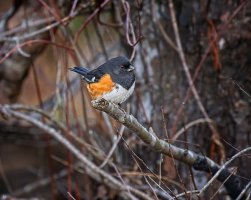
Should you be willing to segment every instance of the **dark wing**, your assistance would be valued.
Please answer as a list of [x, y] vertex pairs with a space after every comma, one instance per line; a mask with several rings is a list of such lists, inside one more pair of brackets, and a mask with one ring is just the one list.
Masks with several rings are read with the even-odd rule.
[[99, 80], [104, 74], [103, 70], [99, 68], [92, 70], [88, 72], [85, 76], [85, 80], [90, 83], [98, 82]]
[[82, 75], [85, 80], [89, 83], [97, 82], [102, 76], [103, 75], [102, 70], [99, 69], [89, 70], [87, 68], [81, 67], [72, 67], [74, 68], [70, 68], [70, 70], [79, 74]]

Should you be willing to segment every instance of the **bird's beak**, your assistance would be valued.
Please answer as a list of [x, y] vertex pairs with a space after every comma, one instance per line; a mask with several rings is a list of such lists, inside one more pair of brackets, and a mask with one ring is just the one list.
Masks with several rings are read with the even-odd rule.
[[130, 66], [130, 67], [126, 70], [130, 72], [131, 71], [135, 70], [135, 67], [131, 65]]

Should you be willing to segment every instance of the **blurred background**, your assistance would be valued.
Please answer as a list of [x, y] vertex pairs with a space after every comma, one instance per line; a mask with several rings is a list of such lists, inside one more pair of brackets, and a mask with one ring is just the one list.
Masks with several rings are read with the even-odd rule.
[[[0, 104], [14, 104], [19, 103], [40, 108], [56, 122], [65, 126], [65, 136], [93, 162], [98, 166], [103, 163], [112, 146], [116, 146], [109, 163], [102, 168], [116, 178], [118, 172], [125, 182], [146, 193], [152, 198], [168, 199], [164, 191], [170, 191], [174, 194], [202, 188], [207, 182], [210, 176], [206, 173], [193, 170], [187, 165], [155, 152], [148, 147], [132, 132], [106, 115], [92, 108], [85, 84], [78, 75], [67, 70], [73, 66], [84, 66], [92, 69], [102, 64], [108, 59], [121, 55], [128, 56], [136, 68], [136, 85], [134, 94], [122, 107], [137, 118], [147, 129], [151, 127], [159, 138], [168, 140], [180, 147], [209, 157], [220, 164], [241, 150], [251, 145], [251, 2], [242, 0], [202, 1], [195, 0], [187, 1], [174, 0], [174, 8], [181, 42], [190, 74], [194, 83], [199, 99], [194, 97], [176, 43], [177, 37], [173, 28], [174, 22], [171, 17], [170, 1], [162, 0], [90, 0], [86, 1], [76, 0], [13, 0], [0, 2]], [[21, 120], [0, 118], [0, 198], [75, 199], [120, 199], [118, 192], [93, 179], [81, 167], [81, 163], [62, 145], [41, 130]], [[237, 168], [237, 175], [247, 182], [251, 180], [251, 158], [246, 154], [232, 163], [232, 167]], [[216, 182], [202, 199], [229, 199], [220, 182]], [[33, 113], [31, 116], [53, 126], [37, 113]], [[212, 131], [210, 125], [213, 121], [217, 131]], [[116, 165], [116, 171], [111, 165]]]

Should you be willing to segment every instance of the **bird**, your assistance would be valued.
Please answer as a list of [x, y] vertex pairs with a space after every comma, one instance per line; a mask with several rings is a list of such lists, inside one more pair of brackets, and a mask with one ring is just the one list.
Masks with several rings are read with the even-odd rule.
[[96, 68], [97, 69], [90, 70], [85, 67], [78, 66], [70, 68], [70, 70], [79, 74], [80, 74], [87, 84], [87, 89], [91, 97], [92, 101], [99, 101], [100, 99], [104, 99], [115, 104], [119, 105], [127, 100], [132, 94], [134, 90], [136, 77], [135, 74], [135, 67], [131, 63], [129, 59], [123, 56], [120, 56], [110, 59], [103, 64]]

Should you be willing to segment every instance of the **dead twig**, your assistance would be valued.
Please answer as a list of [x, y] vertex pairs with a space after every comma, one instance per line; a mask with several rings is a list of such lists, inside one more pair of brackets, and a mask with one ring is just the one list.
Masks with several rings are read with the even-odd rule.
[[123, 126], [120, 128], [119, 135], [114, 143], [107, 156], [100, 166], [100, 168], [103, 168], [107, 163], [115, 150], [123, 135], [123, 134], [125, 127]]
[[11, 37], [0, 37], [0, 42], [7, 42], [5, 41], [12, 42], [16, 42], [16, 40], [20, 41], [33, 38], [34, 37], [40, 34], [47, 32], [56, 27], [60, 25], [62, 24], [60, 23], [67, 23], [75, 17], [78, 13], [79, 12], [76, 12], [64, 18], [59, 22], [57, 21], [46, 26], [42, 28], [32, 32], [24, 35], [22, 36], [16, 36], [15, 38]]
[[198, 159], [206, 159], [206, 161], [208, 165], [208, 167], [217, 167], [218, 165], [210, 159], [196, 154], [194, 152], [177, 147], [165, 141], [160, 139], [155, 135], [149, 131], [144, 127], [140, 124], [134, 116], [126, 114], [126, 112], [116, 105], [103, 99], [99, 100], [101, 101], [96, 102], [92, 102], [93, 107], [99, 110], [103, 111], [107, 113], [115, 119], [127, 127], [131, 130], [135, 132], [135, 134], [147, 144], [155, 150], [169, 156], [173, 156], [176, 160], [179, 160], [186, 163], [190, 165], [193, 165], [196, 161]]
[[156, 24], [165, 41], [177, 52], [178, 52], [178, 48], [177, 47], [173, 42], [171, 38], [169, 36], [164, 29], [164, 28], [160, 21], [156, 21]]
[[[75, 134], [71, 131], [67, 130], [67, 127], [62, 123], [54, 119], [51, 115], [47, 114], [44, 110], [38, 108], [20, 104], [12, 104], [11, 107], [13, 110], [18, 111], [32, 112], [33, 113], [29, 115], [33, 117], [34, 118], [39, 119], [42, 117], [46, 120], [47, 124], [51, 124], [52, 125], [58, 129], [60, 129], [64, 135], [69, 134], [69, 136], [79, 144], [84, 146], [88, 151], [88, 153], [91, 153], [94, 157], [103, 162], [104, 162], [104, 158], [105, 154], [102, 150], [93, 146], [89, 144], [84, 140], [76, 134]], [[106, 163], [106, 165], [108, 161], [109, 165], [110, 165], [113, 163], [108, 159]], [[39, 114], [39, 118], [38, 116], [37, 114]], [[34, 112], [34, 116], [33, 114]]]
[[215, 123], [211, 120], [208, 121], [208, 119], [202, 118], [199, 119], [195, 120], [187, 124], [176, 133], [172, 136], [171, 141], [174, 141], [178, 139], [179, 136], [180, 138], [180, 135], [187, 131], [187, 130], [193, 126], [198, 125], [196, 124], [207, 123]]
[[0, 59], [0, 64], [1, 64], [16, 51], [19, 49], [17, 48], [22, 48], [24, 46], [33, 44], [38, 43], [45, 44], [49, 44], [54, 45], [58, 47], [64, 48], [68, 50], [72, 50], [72, 48], [68, 47], [67, 46], [56, 43], [46, 40], [41, 39], [37, 39], [35, 40], [30, 40], [25, 42], [21, 44], [17, 47], [17, 46], [13, 48], [7, 53], [6, 53], [4, 57]]
[[251, 185], [251, 181], [250, 181], [239, 195], [236, 199], [237, 200], [241, 200], [244, 195], [248, 189], [248, 187], [249, 189]]
[[92, 101], [92, 106], [96, 109], [100, 110], [107, 113], [112, 117], [127, 127], [131, 130], [142, 140], [150, 147], [154, 150], [169, 156], [177, 160], [181, 161], [198, 170], [208, 172], [215, 174], [208, 184], [199, 193], [203, 193], [205, 190], [216, 178], [223, 183], [230, 195], [234, 198], [243, 190], [243, 185], [238, 183], [239, 178], [229, 171], [226, 167], [231, 162], [242, 154], [250, 150], [251, 150], [251, 146], [235, 155], [231, 160], [227, 162], [221, 167], [216, 163], [206, 156], [202, 156], [190, 150], [180, 148], [173, 145], [159, 138], [149, 130], [149, 131], [144, 127], [140, 124], [134, 116], [127, 114], [123, 109], [116, 105], [103, 99], [99, 101]]
[[[215, 35], [215, 36], [209, 44], [204, 53], [200, 61], [196, 67], [195, 71], [193, 75], [193, 82], [195, 82], [197, 78], [200, 71], [201, 71], [202, 67], [206, 60], [209, 54], [213, 44], [217, 39], [219, 37], [215, 37], [218, 35]], [[245, 7], [248, 2], [248, 0], [245, 0], [236, 8], [232, 14], [224, 24], [223, 24], [218, 32], [219, 36], [220, 35], [229, 29], [227, 29], [227, 28], [232, 20], [236, 17], [239, 12]], [[173, 130], [176, 130], [176, 125], [180, 116], [189, 97], [191, 92], [191, 87], [189, 87], [183, 100], [181, 105], [178, 110], [175, 118], [176, 118], [173, 126]]]
[[[169, 0], [169, 6], [172, 24], [173, 26], [178, 53], [180, 57], [183, 68], [188, 81], [190, 87], [194, 97], [197, 103], [199, 108], [206, 119], [208, 121], [212, 121], [209, 116], [207, 112], [195, 87], [193, 81], [192, 77], [189, 71], [189, 68], [187, 64], [183, 49], [180, 38], [178, 27], [177, 23], [174, 9], [173, 2], [172, 0]], [[208, 123], [209, 127], [211, 130], [213, 134], [213, 136], [212, 138], [216, 145], [217, 144], [219, 146], [221, 155], [221, 160], [224, 161], [225, 159], [225, 150], [224, 146], [221, 142], [219, 138], [220, 138], [218, 131], [215, 126], [211, 123]]]
[[[128, 44], [133, 48], [132, 51], [130, 58], [130, 62], [131, 61], [134, 59], [136, 52], [136, 46], [141, 39], [142, 38], [141, 34], [137, 39], [136, 36], [135, 31], [133, 26], [132, 21], [130, 17], [130, 4], [125, 0], [121, 0], [124, 10], [126, 14], [125, 26], [126, 38]], [[131, 34], [131, 38], [130, 36]]]
[[236, 154], [223, 165], [220, 168], [215, 174], [207, 183], [200, 191], [199, 195], [200, 195], [205, 192], [205, 191], [212, 183], [216, 178], [217, 180], [217, 178], [224, 169], [237, 158], [241, 156], [241, 155], [247, 153], [245, 152], [251, 151], [251, 147], [247, 147], [249, 148], [246, 148]]
[[[41, 187], [45, 186], [49, 184], [51, 180], [51, 177], [47, 177], [40, 179], [34, 182], [28, 184], [17, 190], [12, 192], [11, 194], [15, 196], [20, 196], [31, 192], [40, 187]], [[67, 169], [64, 169], [55, 174], [53, 174], [54, 179], [56, 180], [67, 176], [68, 172]], [[77, 170], [81, 165], [79, 161], [78, 163], [74, 164], [73, 167], [73, 168]]]
[[94, 10], [92, 14], [88, 16], [88, 17], [78, 31], [75, 38], [74, 43], [78, 43], [77, 42], [81, 33], [84, 29], [89, 23], [102, 9], [103, 8], [110, 2], [110, 0], [106, 0], [101, 4], [100, 5], [100, 6]]
[[[86, 157], [86, 156], [64, 137], [60, 131], [58, 131], [44, 123], [36, 119], [35, 119], [28, 115], [17, 111], [15, 111], [8, 105], [0, 105], [0, 113], [4, 115], [6, 117], [12, 117], [26, 121], [41, 129], [57, 140], [59, 142], [81, 161], [86, 172], [91, 177], [98, 182], [102, 182], [103, 183], [114, 190], [119, 191], [118, 194], [123, 198], [133, 198], [131, 197], [137, 198], [133, 195], [135, 195], [143, 199], [145, 199], [150, 200], [151, 198], [147, 195], [140, 191], [134, 188], [119, 181], [103, 170], [98, 167]], [[130, 191], [130, 193], [127, 192]]]

